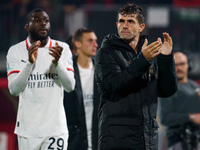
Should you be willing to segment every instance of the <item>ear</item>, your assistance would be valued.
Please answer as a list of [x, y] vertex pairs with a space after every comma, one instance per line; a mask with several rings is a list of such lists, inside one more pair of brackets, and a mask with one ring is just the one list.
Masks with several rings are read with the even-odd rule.
[[74, 44], [77, 49], [79, 49], [81, 46], [82, 45], [80, 41], [75, 41]]
[[142, 32], [144, 30], [145, 26], [144, 22], [143, 24], [140, 24], [139, 27], [139, 32]]
[[29, 25], [27, 23], [24, 28], [28, 33], [29, 31]]
[[116, 22], [116, 28], [118, 26], [118, 22]]

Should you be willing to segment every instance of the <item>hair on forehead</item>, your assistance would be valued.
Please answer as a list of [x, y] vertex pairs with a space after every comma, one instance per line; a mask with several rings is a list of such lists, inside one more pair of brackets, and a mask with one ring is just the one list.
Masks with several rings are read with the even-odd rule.
[[37, 8], [33, 10], [27, 15], [26, 19], [26, 23], [30, 23], [29, 22], [32, 17], [32, 14], [38, 12], [45, 12], [46, 13], [43, 9], [39, 8]]
[[119, 17], [119, 14], [126, 16], [128, 15], [135, 14], [138, 16], [136, 17], [141, 25], [143, 23], [145, 22], [145, 14], [142, 8], [136, 4], [134, 3], [128, 3], [124, 5], [119, 9], [117, 16], [117, 21]]
[[179, 53], [181, 53], [187, 57], [188, 60], [189, 54], [187, 51], [178, 49], [175, 49], [174, 52], [174, 54]]
[[86, 33], [90, 33], [95, 31], [89, 28], [83, 27], [84, 28], [80, 28], [76, 30], [73, 36], [72, 40], [73, 42], [77, 41], [81, 41], [82, 39], [83, 34]]

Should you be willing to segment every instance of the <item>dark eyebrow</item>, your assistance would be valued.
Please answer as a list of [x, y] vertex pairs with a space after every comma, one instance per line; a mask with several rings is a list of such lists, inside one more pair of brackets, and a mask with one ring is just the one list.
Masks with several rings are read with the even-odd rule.
[[136, 21], [132, 19], [130, 19], [126, 21], [130, 22], [134, 22]]
[[44, 17], [34, 16], [33, 19], [49, 19], [49, 17]]
[[120, 22], [124, 21], [124, 19], [119, 19], [119, 23]]

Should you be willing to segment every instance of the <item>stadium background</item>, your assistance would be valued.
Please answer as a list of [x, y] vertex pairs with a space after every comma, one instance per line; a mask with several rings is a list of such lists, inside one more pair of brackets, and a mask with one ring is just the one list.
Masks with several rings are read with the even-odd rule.
[[191, 60], [192, 70], [188, 76], [199, 83], [200, 77], [200, 8], [200, 0], [72, 0], [0, 0], [0, 150], [17, 150], [16, 136], [13, 134], [16, 116], [18, 101], [18, 97], [14, 97], [9, 94], [7, 86], [6, 63], [6, 55], [9, 47], [23, 40], [28, 36], [24, 29], [26, 14], [31, 10], [38, 7], [42, 8], [50, 15], [51, 23], [51, 33], [50, 35], [52, 39], [57, 39], [65, 42], [77, 28], [84, 26], [94, 29], [97, 35], [99, 47], [104, 36], [110, 33], [116, 33], [116, 26], [115, 26], [117, 10], [124, 4], [128, 2], [133, 2], [141, 6], [146, 11], [146, 26], [145, 30], [142, 34], [149, 34], [149, 43], [156, 40], [158, 36], [162, 38], [162, 32], [168, 32], [172, 36], [174, 45], [173, 48], [183, 50], [189, 53]]

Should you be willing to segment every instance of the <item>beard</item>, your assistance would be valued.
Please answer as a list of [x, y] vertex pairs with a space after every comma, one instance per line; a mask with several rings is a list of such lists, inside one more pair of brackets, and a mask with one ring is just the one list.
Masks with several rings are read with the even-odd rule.
[[124, 35], [119, 32], [118, 33], [118, 34], [122, 40], [126, 41], [128, 43], [132, 42], [136, 37], [135, 33], [133, 36], [133, 34], [129, 35]]
[[32, 39], [35, 41], [40, 40], [40, 41], [45, 40], [48, 38], [49, 34], [49, 32], [45, 35], [41, 35], [34, 31], [29, 31], [30, 34]]

